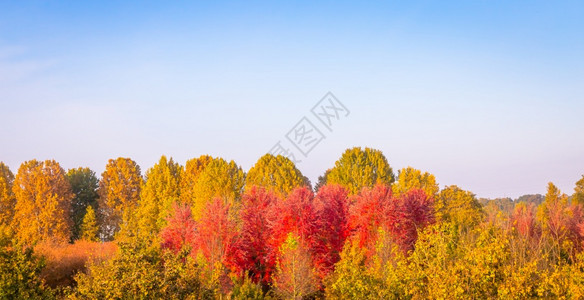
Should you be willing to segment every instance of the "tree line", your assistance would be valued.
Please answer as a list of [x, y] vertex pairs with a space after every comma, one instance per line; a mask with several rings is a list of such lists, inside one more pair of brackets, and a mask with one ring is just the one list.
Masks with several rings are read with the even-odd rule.
[[[508, 199], [477, 199], [475, 195], [456, 186], [439, 187], [434, 175], [410, 167], [399, 170], [397, 176], [380, 150], [356, 147], [346, 150], [335, 164], [320, 177], [314, 187], [287, 157], [266, 154], [246, 173], [235, 162], [205, 155], [189, 160], [183, 166], [164, 156], [142, 176], [140, 167], [128, 157], [109, 160], [100, 178], [88, 168], [69, 169], [66, 173], [55, 160], [23, 162], [15, 176], [4, 163], [0, 163], [0, 259], [1, 272], [0, 298], [23, 297], [94, 298], [246, 298], [304, 299], [427, 298], [488, 298], [583, 297], [584, 281], [584, 214], [584, 176], [577, 182], [574, 194], [569, 197], [550, 182], [546, 196], [526, 195], [515, 201]], [[88, 253], [71, 267], [72, 253], [80, 249]], [[110, 253], [96, 260], [95, 254]]]

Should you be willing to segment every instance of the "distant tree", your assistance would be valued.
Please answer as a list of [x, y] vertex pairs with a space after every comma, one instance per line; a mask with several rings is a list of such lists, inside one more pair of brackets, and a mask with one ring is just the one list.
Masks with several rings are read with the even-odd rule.
[[314, 187], [315, 192], [317, 192], [321, 189], [320, 188], [327, 184], [327, 179], [329, 172], [330, 174], [331, 169], [327, 169], [323, 175], [319, 176], [317, 182]]
[[14, 176], [7, 165], [0, 161], [0, 226], [7, 226], [12, 220], [14, 212], [14, 208], [16, 201], [13, 191], [13, 186]]
[[481, 205], [476, 198], [475, 195], [468, 191], [463, 190], [454, 185], [445, 187], [439, 194], [435, 202], [436, 219], [445, 222], [451, 222], [461, 230], [466, 230], [480, 223], [483, 217], [483, 210]]
[[574, 187], [575, 192], [572, 197], [572, 203], [583, 205], [584, 205], [584, 174], [581, 179], [576, 182], [576, 184], [575, 189]]
[[216, 158], [207, 165], [199, 175], [193, 189], [194, 194], [193, 209], [193, 215], [196, 221], [200, 218], [206, 205], [214, 199], [219, 198], [223, 200], [225, 204], [230, 204], [231, 210], [236, 211], [239, 206], [244, 186], [245, 176], [241, 168], [233, 161], [228, 162], [220, 158]]
[[280, 155], [276, 156], [270, 154], [266, 154], [259, 159], [256, 163], [249, 171], [246, 176], [246, 190], [255, 185], [271, 190], [279, 196], [283, 198], [287, 197], [292, 190], [297, 187], [303, 186], [307, 184], [306, 179], [289, 158]]
[[114, 159], [110, 159], [102, 175], [98, 190], [99, 196], [99, 211], [102, 239], [110, 241], [119, 230], [123, 222], [129, 222], [139, 201], [140, 191], [142, 183], [140, 168], [137, 163], [129, 158], [120, 158]]
[[394, 182], [395, 178], [392, 169], [381, 151], [368, 148], [362, 150], [359, 146], [345, 151], [340, 159], [336, 161], [334, 167], [326, 177], [326, 182], [333, 184], [340, 184], [346, 187], [351, 195], [359, 193], [363, 187], [372, 187], [377, 184], [390, 184]]
[[514, 202], [516, 203], [523, 202], [528, 203], [526, 204], [532, 203], [536, 206], [540, 205], [544, 200], [545, 198], [543, 195], [539, 194], [526, 194], [528, 195], [523, 195], [517, 198]]
[[89, 206], [97, 207], [97, 200], [99, 196], [97, 192], [99, 185], [99, 181], [96, 176], [94, 171], [93, 171], [88, 168], [83, 168], [79, 167], [79, 168], [67, 170], [67, 178], [71, 186], [74, 197], [71, 206], [71, 218], [73, 223], [72, 232], [72, 239], [75, 240], [80, 238], [80, 230], [86, 211]]
[[183, 169], [179, 164], [174, 162], [172, 158], [168, 159], [163, 155], [157, 164], [147, 170], [145, 177], [145, 181], [141, 189], [139, 204], [136, 212], [138, 220], [139, 234], [145, 237], [152, 237], [158, 234], [161, 228], [166, 225], [166, 220], [170, 213], [173, 203], [179, 202], [180, 188], [180, 180]]
[[433, 174], [425, 172], [423, 173], [419, 170], [415, 169], [411, 167], [401, 169], [398, 173], [398, 178], [396, 182], [392, 185], [393, 194], [398, 196], [407, 192], [414, 189], [422, 189], [428, 196], [433, 197], [437, 196], [438, 190], [439, 192], [439, 187]]
[[13, 187], [16, 200], [15, 212], [13, 220], [13, 228], [17, 228], [16, 237], [21, 241], [29, 245], [44, 240], [63, 242], [69, 241], [71, 230], [70, 208], [73, 197], [70, 185], [66, 177], [65, 172], [55, 160], [47, 160], [43, 162], [32, 160], [23, 163], [20, 167], [16, 176]]
[[95, 213], [95, 211], [91, 205], [87, 207], [86, 212], [81, 225], [79, 235], [82, 240], [91, 241], [99, 241], [98, 235], [99, 231], [99, 227], [97, 223], [97, 219]]
[[180, 199], [182, 203], [186, 203], [192, 206], [195, 200], [195, 186], [198, 180], [201, 173], [212, 160], [213, 162], [213, 157], [207, 155], [203, 155], [198, 158], [194, 158], [187, 161], [185, 166], [185, 170], [181, 176], [180, 187]]

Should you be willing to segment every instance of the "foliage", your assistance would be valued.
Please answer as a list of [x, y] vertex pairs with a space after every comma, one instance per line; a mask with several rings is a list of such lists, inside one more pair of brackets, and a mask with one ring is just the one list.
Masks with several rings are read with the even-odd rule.
[[398, 196], [407, 192], [414, 189], [422, 189], [428, 196], [433, 198], [436, 197], [439, 190], [439, 186], [436, 182], [435, 176], [429, 173], [425, 172], [423, 173], [419, 170], [415, 169], [411, 167], [401, 169], [398, 173], [398, 177], [396, 182], [392, 186], [392, 190], [394, 195]]
[[572, 197], [572, 203], [584, 205], [584, 174], [581, 179], [576, 182], [576, 185], [574, 189], [575, 192]]
[[12, 245], [3, 240], [0, 245], [0, 299], [49, 299], [53, 298], [53, 293], [44, 283], [39, 275], [45, 265], [44, 260], [35, 254], [32, 248], [19, 245]]
[[394, 199], [390, 203], [387, 210], [387, 227], [395, 243], [400, 247], [402, 251], [406, 252], [414, 249], [414, 246], [418, 236], [418, 231], [423, 229], [428, 225], [434, 223], [434, 218], [433, 205], [434, 199], [421, 189], [408, 190], [409, 191]]
[[12, 228], [18, 228], [15, 237], [26, 244], [31, 245], [42, 240], [53, 240], [62, 242], [69, 241], [72, 226], [70, 216], [70, 209], [73, 196], [70, 185], [65, 176], [65, 172], [55, 160], [47, 160], [43, 162], [32, 160], [23, 163], [19, 169], [15, 179], [13, 188], [16, 199], [14, 218]]
[[359, 147], [348, 149], [343, 153], [340, 159], [335, 162], [335, 166], [331, 170], [326, 177], [326, 182], [332, 184], [339, 184], [345, 186], [351, 195], [359, 193], [363, 187], [372, 187], [377, 184], [390, 184], [394, 182], [395, 178], [392, 169], [381, 151], [368, 148], [363, 150]]
[[163, 155], [157, 164], [147, 170], [144, 183], [141, 189], [140, 199], [137, 211], [138, 224], [138, 233], [143, 236], [150, 238], [157, 235], [162, 227], [166, 226], [166, 220], [171, 210], [173, 203], [178, 202], [180, 193], [179, 185], [183, 167], [174, 162], [172, 158], [168, 159]]
[[0, 161], [0, 226], [7, 225], [11, 223], [14, 212], [14, 208], [16, 201], [13, 191], [13, 187], [14, 175], [10, 170], [7, 165]]
[[176, 253], [180, 252], [185, 247], [192, 247], [195, 237], [196, 224], [192, 217], [192, 210], [188, 204], [181, 204], [183, 205], [174, 204], [172, 212], [167, 221], [168, 222], [167, 226], [163, 228], [161, 232], [162, 246], [164, 249], [168, 249]]
[[468, 191], [465, 191], [456, 186], [448, 186], [441, 190], [435, 202], [436, 219], [443, 222], [451, 222], [459, 228], [459, 230], [468, 230], [480, 223], [483, 217], [483, 210], [475, 195]]
[[71, 189], [74, 195], [71, 205], [71, 218], [73, 223], [72, 232], [72, 241], [81, 238], [81, 229], [82, 223], [86, 214], [86, 210], [90, 207], [96, 208], [98, 204], [97, 200], [99, 196], [97, 192], [99, 181], [96, 176], [94, 171], [87, 168], [80, 167], [75, 169], [69, 169], [67, 173], [67, 178], [71, 186]]
[[280, 253], [273, 280], [274, 289], [275, 293], [283, 299], [302, 299], [307, 296], [318, 291], [318, 282], [312, 265], [312, 261], [309, 249], [305, 246], [300, 238], [293, 233], [289, 233], [287, 238], [280, 247], [279, 251]]
[[194, 219], [197, 220], [202, 216], [203, 211], [207, 204], [216, 198], [222, 199], [226, 204], [230, 204], [233, 211], [237, 210], [239, 206], [244, 186], [245, 175], [240, 167], [233, 161], [228, 162], [221, 158], [216, 158], [211, 161], [200, 173], [193, 188], [193, 193], [194, 197], [192, 206]]
[[187, 161], [185, 165], [185, 169], [181, 177], [180, 184], [180, 199], [182, 203], [188, 204], [192, 206], [194, 204], [195, 196], [195, 187], [200, 175], [210, 162], [214, 160], [211, 156], [207, 155], [203, 155], [198, 158], [194, 158]]
[[273, 192], [280, 197], [285, 198], [294, 188], [307, 185], [305, 178], [289, 158], [279, 155], [275, 156], [271, 154], [266, 154], [259, 159], [256, 163], [249, 171], [246, 176], [246, 190], [250, 189], [253, 186], [258, 186], [263, 187]]
[[110, 158], [101, 178], [98, 191], [99, 195], [99, 212], [102, 240], [111, 240], [120, 229], [123, 222], [128, 222], [133, 214], [138, 202], [142, 180], [140, 169], [136, 162], [128, 158], [120, 158], [114, 160]]
[[99, 241], [98, 235], [99, 229], [96, 217], [95, 212], [92, 206], [88, 206], [84, 218], [83, 216], [83, 221], [80, 227], [80, 239], [87, 241], [92, 241], [94, 242]]

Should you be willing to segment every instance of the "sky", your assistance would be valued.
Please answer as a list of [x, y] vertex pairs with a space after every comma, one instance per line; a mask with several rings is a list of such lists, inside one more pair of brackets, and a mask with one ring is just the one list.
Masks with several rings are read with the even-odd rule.
[[[64, 169], [85, 166], [101, 174], [109, 158], [130, 157], [140, 165], [144, 174], [164, 154], [183, 164], [186, 160], [206, 154], [234, 160], [246, 171], [279, 141], [301, 161], [296, 166], [314, 182], [348, 149], [357, 145], [382, 150], [394, 171], [409, 166], [434, 174], [440, 186], [457, 185], [482, 197], [517, 197], [524, 194], [544, 193], [550, 180], [569, 195], [584, 172], [584, 2], [580, 1], [375, 1], [371, 2], [325, 1], [217, 1], [211, 2], [171, 1], [0, 1], [0, 159], [16, 173], [21, 162], [32, 159], [56, 159]], [[303, 157], [285, 136], [305, 116], [325, 137]], [[310, 111], [329, 91], [350, 111], [336, 119], [328, 131]]]

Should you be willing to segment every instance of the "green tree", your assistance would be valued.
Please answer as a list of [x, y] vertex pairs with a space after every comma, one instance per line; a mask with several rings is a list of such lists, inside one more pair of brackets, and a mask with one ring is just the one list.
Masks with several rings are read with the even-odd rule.
[[0, 161], [0, 226], [7, 226], [11, 222], [14, 212], [14, 208], [16, 201], [13, 191], [13, 187], [14, 175], [10, 170], [7, 165]]
[[194, 199], [192, 207], [193, 211], [193, 217], [197, 220], [201, 217], [203, 210], [210, 201], [216, 198], [221, 198], [226, 204], [230, 204], [230, 207], [236, 210], [239, 206], [244, 187], [245, 175], [241, 168], [233, 161], [228, 162], [221, 158], [214, 158], [200, 174], [193, 189], [194, 195]]
[[272, 191], [277, 195], [284, 199], [294, 188], [307, 185], [306, 179], [289, 158], [280, 155], [276, 156], [270, 154], [266, 154], [260, 158], [247, 174], [246, 179], [246, 190], [249, 190], [254, 185], [262, 187]]
[[55, 160], [47, 160], [43, 162], [32, 160], [23, 163], [20, 167], [15, 179], [13, 188], [16, 199], [15, 212], [13, 222], [13, 228], [17, 228], [16, 237], [26, 244], [33, 244], [41, 240], [52, 240], [62, 242], [70, 240], [71, 228], [70, 210], [73, 197], [70, 185], [66, 177], [65, 172]]
[[334, 166], [326, 177], [327, 184], [339, 184], [345, 186], [352, 195], [359, 193], [363, 187], [372, 187], [377, 184], [390, 184], [394, 182], [395, 178], [392, 169], [381, 151], [373, 149], [367, 148], [363, 150], [359, 147], [348, 149], [343, 153], [340, 159], [336, 161]]
[[415, 169], [411, 167], [401, 169], [398, 173], [398, 178], [396, 182], [392, 185], [392, 190], [394, 195], [398, 196], [407, 192], [413, 189], [422, 189], [429, 196], [433, 197], [437, 196], [439, 190], [439, 186], [436, 182], [435, 176], [429, 173], [425, 172], [423, 173], [419, 170]]
[[80, 228], [80, 239], [88, 241], [99, 241], [98, 236], [99, 229], [96, 218], [95, 211], [92, 206], [88, 206]]
[[575, 192], [572, 197], [572, 203], [584, 205], [584, 174], [581, 179], [576, 182], [576, 184], [575, 189], [574, 187]]
[[142, 182], [140, 168], [137, 163], [129, 158], [122, 158], [110, 159], [103, 173], [100, 181], [98, 190], [99, 198], [99, 212], [102, 240], [111, 240], [116, 232], [118, 232], [123, 222], [127, 223], [130, 221], [139, 200], [140, 191]]
[[439, 194], [435, 202], [436, 218], [444, 222], [450, 222], [457, 226], [461, 230], [466, 230], [480, 223], [483, 217], [483, 210], [481, 205], [476, 198], [475, 195], [468, 191], [463, 190], [453, 184], [444, 188]]
[[139, 231], [144, 236], [150, 237], [158, 233], [162, 227], [166, 224], [166, 220], [172, 208], [173, 203], [179, 202], [180, 192], [180, 181], [183, 170], [182, 166], [174, 162], [172, 158], [168, 159], [163, 155], [157, 164], [146, 171], [146, 180], [141, 190], [140, 204], [137, 211]]
[[196, 197], [195, 196], [195, 186], [201, 173], [207, 166], [210, 162], [214, 160], [211, 156], [207, 155], [203, 155], [198, 158], [194, 158], [187, 161], [185, 165], [185, 170], [181, 176], [180, 187], [180, 199], [182, 203], [188, 204], [192, 206]]
[[72, 232], [72, 239], [75, 240], [80, 238], [80, 228], [87, 209], [90, 206], [97, 207], [97, 200], [99, 196], [97, 192], [99, 181], [96, 176], [95, 172], [87, 168], [83, 168], [79, 167], [79, 168], [67, 170], [67, 178], [71, 186], [74, 197], [71, 206], [71, 218], [73, 223]]

